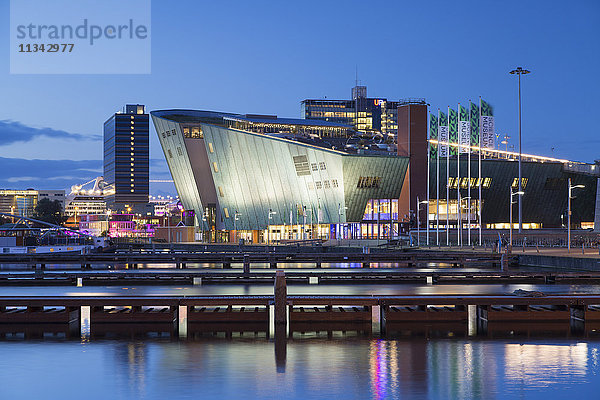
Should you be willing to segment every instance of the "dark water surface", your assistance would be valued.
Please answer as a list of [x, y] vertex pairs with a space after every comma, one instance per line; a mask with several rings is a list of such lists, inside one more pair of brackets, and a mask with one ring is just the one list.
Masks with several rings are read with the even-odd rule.
[[287, 346], [276, 354], [274, 342], [264, 339], [209, 339], [201, 341], [122, 340], [108, 341], [38, 341], [0, 342], [0, 399], [324, 399], [597, 399], [600, 395], [600, 342], [554, 341], [537, 340], [533, 341], [447, 339], [422, 340], [336, 339], [328, 340], [313, 338], [288, 341]]

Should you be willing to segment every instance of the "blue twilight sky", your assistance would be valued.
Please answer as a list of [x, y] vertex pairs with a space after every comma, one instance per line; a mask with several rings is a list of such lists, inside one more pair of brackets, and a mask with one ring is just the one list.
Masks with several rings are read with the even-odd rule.
[[[518, 145], [517, 78], [507, 73], [518, 65], [533, 71], [523, 78], [523, 152], [589, 162], [600, 158], [598, 129], [594, 121], [600, 107], [600, 0], [549, 1], [400, 1], [382, 2], [360, 1], [152, 1], [152, 73], [147, 75], [9, 75], [9, 0], [0, 0], [0, 101], [0, 188], [67, 188], [102, 174], [102, 123], [125, 103], [144, 103], [149, 110], [168, 108], [194, 108], [246, 113], [265, 113], [299, 118], [302, 98], [349, 98], [357, 68], [360, 82], [368, 87], [368, 95], [393, 100], [408, 97], [425, 97], [434, 110], [483, 97], [495, 107], [497, 133], [511, 135], [510, 144]], [[153, 179], [170, 179], [154, 129], [151, 133], [151, 174]], [[173, 190], [171, 185], [157, 184], [150, 187], [153, 193]]]

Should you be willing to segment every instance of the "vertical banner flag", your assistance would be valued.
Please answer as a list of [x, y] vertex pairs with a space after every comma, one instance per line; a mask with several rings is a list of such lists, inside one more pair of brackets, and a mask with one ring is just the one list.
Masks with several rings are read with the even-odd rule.
[[449, 139], [448, 132], [448, 117], [443, 111], [438, 111], [438, 135], [439, 139], [438, 139], [441, 144], [439, 148], [439, 157], [446, 157], [448, 153], [448, 145], [443, 143], [447, 143]]
[[[436, 116], [430, 113], [430, 139], [433, 140], [438, 140], [438, 121]], [[436, 146], [430, 146], [430, 156], [433, 160], [437, 157], [437, 153], [438, 145], [434, 145]]]
[[491, 105], [485, 101], [481, 100], [481, 125], [482, 143], [482, 147], [490, 149], [495, 149], [495, 130], [493, 113], [493, 109]]
[[471, 142], [471, 146], [475, 146], [478, 147], [480, 143], [479, 142], [479, 107], [477, 104], [470, 102], [470, 118]]
[[[469, 146], [471, 143], [470, 123], [469, 118], [469, 113], [467, 109], [463, 106], [459, 106], [459, 140], [460, 146]], [[468, 153], [470, 148], [466, 147], [461, 147], [460, 152], [463, 153]]]
[[[454, 144], [458, 144], [458, 115], [457, 111], [453, 109], [449, 109], [448, 119], [449, 131], [449, 142]], [[458, 152], [458, 148], [454, 146], [450, 146], [450, 155], [456, 155]]]

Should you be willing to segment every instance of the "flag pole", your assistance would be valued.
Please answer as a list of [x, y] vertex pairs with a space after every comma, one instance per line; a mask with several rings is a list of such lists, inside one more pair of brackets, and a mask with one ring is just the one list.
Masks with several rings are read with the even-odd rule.
[[480, 181], [478, 187], [478, 195], [479, 205], [478, 210], [479, 232], [479, 246], [482, 246], [482, 217], [481, 219], [482, 211], [482, 187], [483, 183], [482, 170], [482, 141], [481, 118], [481, 96], [479, 96], [479, 106], [478, 111], [479, 115], [478, 122], [479, 146], [479, 159], [478, 163], [479, 171], [479, 177]]
[[[468, 189], [467, 193], [468, 201], [467, 215], [468, 223], [468, 246], [471, 246], [471, 199], [472, 201], [471, 194], [471, 143], [472, 145], [470, 127], [471, 129], [470, 116], [470, 110], [469, 108], [468, 121], [468, 128], [469, 126], [468, 132], [469, 142], [468, 140], [469, 145], [468, 150]], [[469, 106], [471, 102], [469, 99]]]
[[449, 246], [449, 205], [450, 201], [449, 196], [449, 169], [450, 149], [449, 124], [449, 120], [450, 106], [447, 107], [446, 124], [447, 133], [446, 140], [446, 245]]
[[[430, 228], [429, 217], [430, 213], [429, 207], [430, 207], [429, 203], [430, 197], [430, 147], [431, 131], [430, 122], [427, 127], [428, 131], [427, 139], [427, 215], [426, 222], [427, 220], [426, 235], [427, 236], [426, 243], [429, 247], [429, 234]], [[392, 222], [392, 231], [393, 229], [393, 220]], [[417, 205], [417, 213], [418, 211], [418, 203]], [[429, 120], [431, 122], [431, 116]], [[391, 207], [390, 210], [391, 212]]]
[[460, 103], [458, 103], [457, 127], [457, 145], [458, 143], [457, 152], [457, 212], [457, 245], [460, 246], [462, 245], [461, 241], [462, 229], [461, 208], [460, 199], [460, 187], [461, 183], [460, 172], [460, 153], [461, 149], [460, 124]]
[[436, 233], [437, 244], [438, 248], [440, 246], [439, 229], [439, 208], [440, 196], [439, 183], [440, 173], [439, 169], [440, 165], [439, 161], [440, 151], [440, 111], [438, 107], [437, 130], [437, 142], [436, 146], [437, 150], [436, 155], [436, 173], [437, 177], [436, 182]]

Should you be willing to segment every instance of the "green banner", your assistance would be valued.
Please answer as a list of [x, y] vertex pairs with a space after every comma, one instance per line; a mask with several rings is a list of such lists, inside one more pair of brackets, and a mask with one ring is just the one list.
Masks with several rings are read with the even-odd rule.
[[470, 102], [470, 114], [471, 146], [479, 146], [479, 107], [477, 104]]
[[[439, 139], [438, 138], [438, 120], [436, 116], [430, 113], [430, 128], [429, 135], [430, 139], [435, 140]], [[437, 157], [437, 152], [438, 146], [436, 145], [430, 145], [430, 157], [433, 159]]]
[[[448, 119], [449, 129], [449, 142], [453, 144], [458, 144], [458, 115], [457, 111], [453, 109], [449, 109]], [[458, 152], [457, 146], [450, 146], [450, 155], [456, 155]]]
[[481, 115], [484, 116], [493, 116], [493, 109], [492, 105], [487, 102], [483, 100], [481, 100]]

